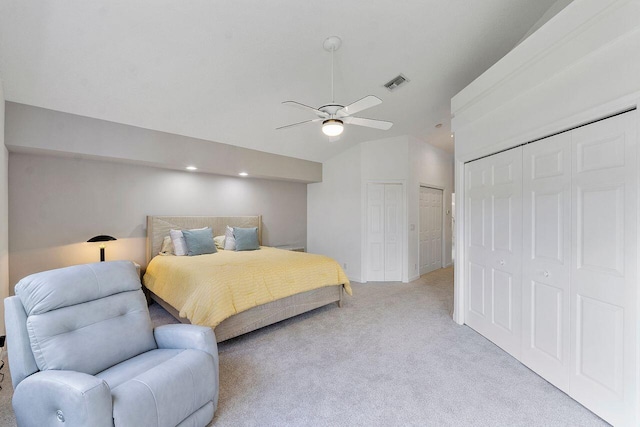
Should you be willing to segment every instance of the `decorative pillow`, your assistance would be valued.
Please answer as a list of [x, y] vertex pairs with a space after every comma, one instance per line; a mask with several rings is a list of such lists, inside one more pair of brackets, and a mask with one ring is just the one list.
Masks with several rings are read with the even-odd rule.
[[184, 239], [183, 234], [181, 230], [175, 230], [171, 229], [170, 232], [170, 237], [172, 241], [174, 248], [174, 252], [176, 256], [184, 256], [187, 252], [186, 243]]
[[255, 250], [259, 249], [258, 234], [257, 227], [249, 228], [243, 228], [235, 227], [233, 230], [235, 241], [236, 251], [244, 251]]
[[206, 228], [202, 230], [184, 230], [182, 231], [187, 248], [188, 249], [187, 254], [190, 256], [215, 253], [217, 252], [213, 239], [212, 228]]
[[224, 248], [225, 240], [225, 236], [223, 235], [221, 236], [215, 236], [214, 238], [214, 242], [217, 249], [223, 250]]
[[[185, 240], [183, 234], [181, 230], [174, 230], [170, 230], [170, 235], [174, 248], [174, 252], [176, 256], [182, 256], [187, 255], [187, 248]], [[203, 230], [207, 227], [202, 227], [204, 228], [194, 229], [195, 230]]]
[[160, 250], [159, 255], [164, 256], [174, 256], [175, 254], [174, 247], [170, 236], [165, 236], [163, 240], [161, 251]]
[[234, 235], [234, 229], [228, 226], [226, 226], [225, 237], [224, 249], [227, 250], [235, 250], [236, 248], [236, 243]]

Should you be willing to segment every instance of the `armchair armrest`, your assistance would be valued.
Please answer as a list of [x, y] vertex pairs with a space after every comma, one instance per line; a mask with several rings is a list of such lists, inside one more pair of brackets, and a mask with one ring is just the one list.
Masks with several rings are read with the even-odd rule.
[[103, 380], [90, 375], [73, 371], [52, 370], [38, 372], [28, 377], [19, 383], [14, 392], [13, 401], [17, 424], [23, 426], [44, 426], [63, 425], [67, 427], [95, 426], [100, 427], [113, 426], [112, 399], [109, 387]]
[[212, 329], [204, 326], [180, 324], [172, 324], [155, 327], [154, 334], [158, 348], [187, 349], [196, 349], [204, 351], [212, 355], [214, 359], [216, 366], [218, 366], [218, 353], [215, 335]]

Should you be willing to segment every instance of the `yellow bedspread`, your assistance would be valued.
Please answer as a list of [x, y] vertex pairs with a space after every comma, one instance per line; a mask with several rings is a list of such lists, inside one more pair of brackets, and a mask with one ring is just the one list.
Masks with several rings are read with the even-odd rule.
[[261, 250], [236, 252], [221, 250], [214, 254], [194, 256], [156, 256], [150, 261], [143, 279], [144, 285], [150, 290], [178, 310], [181, 316], [189, 319], [191, 323], [214, 327], [228, 317], [256, 306], [299, 293], [330, 285], [344, 284], [345, 292], [352, 294], [349, 281], [339, 264], [334, 260], [325, 256], [284, 250], [261, 246]]

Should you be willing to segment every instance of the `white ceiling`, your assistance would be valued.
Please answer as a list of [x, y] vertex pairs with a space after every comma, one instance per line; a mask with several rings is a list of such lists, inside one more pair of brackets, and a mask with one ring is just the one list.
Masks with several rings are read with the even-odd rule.
[[[94, 0], [45, 1], [0, 0], [0, 69], [6, 100], [132, 125], [321, 162], [362, 141], [408, 134], [453, 152], [450, 130], [450, 98], [513, 48], [556, 0], [326, 0], [322, 1], [276, 0], [193, 1], [175, 0]], [[336, 102], [346, 104], [370, 94], [381, 97], [383, 104], [357, 115], [395, 122], [392, 130], [384, 131], [348, 126], [339, 142], [329, 142], [321, 133], [319, 124], [276, 131], [276, 127], [316, 117], [280, 104], [284, 100], [294, 100], [317, 107], [330, 102], [330, 54], [321, 48], [325, 38], [336, 34], [344, 40], [335, 58], [335, 84]], [[412, 81], [392, 94], [381, 86], [400, 72]]]

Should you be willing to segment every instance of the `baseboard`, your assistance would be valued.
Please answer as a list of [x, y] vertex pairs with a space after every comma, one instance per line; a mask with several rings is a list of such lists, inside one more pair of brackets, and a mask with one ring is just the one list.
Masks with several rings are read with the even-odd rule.
[[420, 278], [420, 277], [419, 273], [418, 275], [413, 276], [408, 279], [408, 282], [411, 282]]
[[362, 281], [362, 278], [350, 275], [347, 275], [349, 281], [360, 283], [366, 283]]

